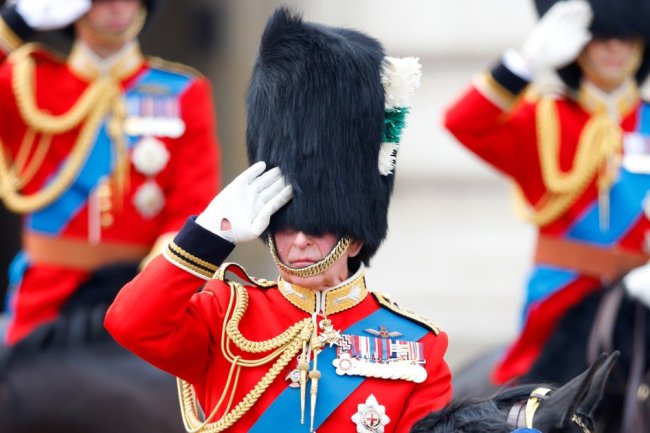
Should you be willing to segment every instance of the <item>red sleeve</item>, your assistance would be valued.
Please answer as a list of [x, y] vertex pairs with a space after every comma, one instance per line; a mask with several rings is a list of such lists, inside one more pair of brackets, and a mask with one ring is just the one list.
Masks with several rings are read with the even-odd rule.
[[203, 375], [208, 365], [211, 341], [218, 340], [221, 327], [217, 325], [226, 314], [217, 298], [222, 295], [227, 296], [225, 285], [215, 280], [210, 281], [210, 290], [196, 291], [206, 282], [181, 269], [167, 261], [164, 257], [158, 256], [134, 279], [122, 288], [107, 313], [104, 325], [116, 341], [145, 360], [161, 369], [190, 382], [194, 382]]
[[437, 336], [433, 336], [433, 344], [427, 353], [425, 366], [427, 370], [427, 379], [422, 383], [415, 387], [408, 399], [401, 416], [397, 423], [396, 433], [408, 433], [414, 424], [429, 413], [440, 409], [449, 403], [452, 397], [451, 378], [450, 370], [444, 359], [444, 355], [448, 346], [448, 338], [446, 333], [440, 332]]
[[185, 133], [173, 145], [173, 154], [170, 160], [170, 166], [173, 179], [166, 194], [166, 210], [161, 233], [175, 232], [179, 230], [189, 215], [198, 215], [209, 203], [216, 194], [219, 186], [219, 146], [215, 132], [216, 124], [216, 117], [212, 101], [211, 85], [205, 78], [198, 78], [181, 98], [181, 114], [186, 127]]
[[443, 124], [466, 148], [497, 169], [521, 183], [526, 176], [531, 165], [538, 164], [536, 141], [534, 105], [530, 103], [524, 102], [514, 107], [512, 111], [506, 112], [481, 93], [476, 87], [472, 87], [447, 110]]

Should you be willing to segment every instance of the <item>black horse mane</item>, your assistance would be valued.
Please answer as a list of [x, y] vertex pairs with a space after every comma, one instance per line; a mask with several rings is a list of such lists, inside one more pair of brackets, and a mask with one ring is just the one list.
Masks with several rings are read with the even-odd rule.
[[[603, 354], [585, 371], [573, 378], [561, 387], [555, 387], [542, 384], [527, 384], [505, 388], [492, 397], [485, 399], [456, 399], [446, 407], [436, 412], [431, 413], [416, 423], [410, 433], [510, 433], [522, 426], [522, 409], [525, 409], [526, 422], [532, 422], [532, 427], [543, 433], [569, 433], [581, 431], [594, 431], [594, 413], [602, 397], [605, 383], [618, 356], [617, 352], [610, 355]], [[509, 420], [509, 414], [514, 406], [516, 411], [515, 420]]]
[[[439, 411], [430, 414], [418, 422], [412, 429], [410, 433], [464, 432], [503, 433], [511, 433], [515, 428], [507, 422], [508, 413], [511, 407], [518, 402], [525, 402], [534, 389], [540, 386], [547, 386], [538, 384], [527, 384], [503, 389], [490, 399], [478, 399], [474, 398], [454, 400], [447, 406]], [[583, 415], [584, 419], [588, 417]]]

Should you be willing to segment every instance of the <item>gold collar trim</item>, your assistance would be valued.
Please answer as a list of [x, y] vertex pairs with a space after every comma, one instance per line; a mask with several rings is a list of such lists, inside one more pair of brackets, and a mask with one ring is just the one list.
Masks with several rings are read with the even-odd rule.
[[621, 84], [619, 88], [610, 93], [604, 92], [593, 84], [586, 80], [583, 81], [578, 92], [578, 102], [584, 109], [591, 113], [607, 113], [613, 121], [619, 121], [633, 110], [640, 100], [640, 92], [634, 80], [630, 79]]
[[68, 59], [69, 68], [77, 75], [84, 79], [91, 81], [100, 77], [110, 77], [119, 81], [133, 74], [141, 66], [144, 61], [144, 57], [136, 40], [133, 40], [125, 45], [120, 51], [107, 58], [100, 58], [89, 48], [84, 44], [80, 42], [75, 43]]
[[292, 284], [280, 278], [278, 281], [278, 287], [282, 295], [292, 304], [298, 308], [310, 314], [316, 313], [325, 315], [326, 316], [346, 310], [355, 306], [362, 302], [369, 293], [365, 283], [364, 267], [362, 265], [357, 272], [349, 278], [338, 285], [320, 292]]

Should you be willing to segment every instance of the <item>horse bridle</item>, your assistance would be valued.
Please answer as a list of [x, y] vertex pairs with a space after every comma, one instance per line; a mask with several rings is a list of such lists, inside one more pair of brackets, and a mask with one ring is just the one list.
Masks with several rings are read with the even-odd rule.
[[[515, 403], [510, 410], [507, 419], [508, 424], [518, 429], [533, 429], [533, 420], [536, 411], [542, 402], [550, 396], [551, 389], [542, 387], [538, 387], [532, 391], [527, 400]], [[581, 416], [577, 414], [573, 414], [571, 420], [581, 429], [583, 433], [592, 433]]]

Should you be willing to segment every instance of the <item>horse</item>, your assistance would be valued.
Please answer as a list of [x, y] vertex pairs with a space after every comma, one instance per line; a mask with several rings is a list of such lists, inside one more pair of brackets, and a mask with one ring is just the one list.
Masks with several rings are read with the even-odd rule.
[[512, 388], [505, 388], [492, 397], [483, 399], [456, 399], [440, 411], [429, 414], [414, 425], [410, 433], [509, 433], [513, 432], [562, 433], [594, 433], [596, 425], [594, 420], [596, 410], [601, 400], [607, 379], [619, 354], [615, 352], [609, 355], [602, 354], [591, 367], [562, 386], [554, 389], [550, 386], [537, 384], [520, 385]]
[[645, 320], [649, 310], [644, 304], [627, 294], [623, 279], [589, 295], [567, 312], [558, 323], [553, 333], [544, 346], [540, 355], [528, 373], [519, 380], [523, 383], [537, 381], [541, 379], [557, 382], [561, 382], [582, 369], [595, 357], [596, 352], [618, 350], [621, 354], [620, 360], [613, 371], [603, 397], [603, 409], [599, 415], [603, 422], [603, 431], [632, 433], [637, 432], [647, 432], [650, 427], [650, 355], [650, 320]]
[[0, 433], [132, 433], [150, 431], [158, 433], [184, 433], [178, 402], [175, 378], [149, 365], [114, 342], [102, 325], [105, 313], [116, 292], [138, 271], [135, 264], [112, 266], [98, 271], [75, 294], [66, 304], [59, 318], [38, 328], [25, 339], [12, 346], [0, 348]]
[[[581, 372], [602, 352], [620, 351], [620, 358], [604, 391], [602, 408], [596, 415], [599, 420], [600, 432], [646, 433], [650, 428], [650, 321], [645, 319], [649, 310], [644, 304], [628, 295], [622, 279], [597, 289], [567, 311], [558, 323], [529, 372], [513, 381], [518, 384], [541, 382], [563, 383]], [[506, 349], [502, 346], [480, 355], [454, 373], [454, 394], [469, 397], [485, 397], [499, 389], [489, 381], [490, 371]]]

